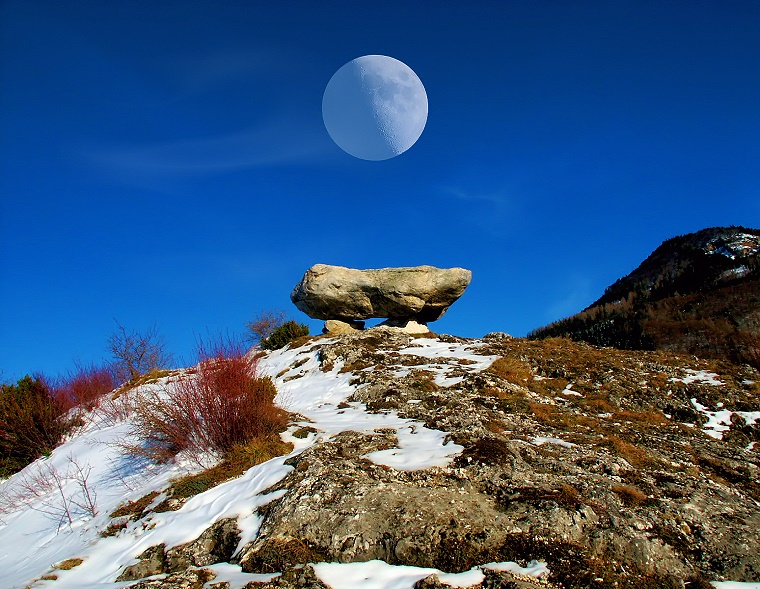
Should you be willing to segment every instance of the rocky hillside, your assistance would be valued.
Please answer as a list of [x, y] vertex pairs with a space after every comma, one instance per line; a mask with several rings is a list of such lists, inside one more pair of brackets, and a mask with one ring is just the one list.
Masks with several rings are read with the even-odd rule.
[[635, 270], [606, 289], [604, 295], [581, 313], [534, 331], [529, 337], [534, 338], [565, 336], [597, 345], [617, 347], [623, 349], [660, 349], [692, 354], [707, 358], [728, 358], [736, 362], [747, 362], [760, 367], [760, 230], [737, 227], [717, 227], [669, 239], [660, 246]]
[[[417, 337], [382, 327], [335, 337], [317, 337], [263, 356], [259, 368], [275, 378], [279, 403], [293, 413], [293, 423], [284, 436], [294, 450], [249, 470], [244, 475], [190, 497], [169, 497], [166, 471], [145, 466], [120, 473], [129, 490], [119, 510], [106, 491], [118, 483], [103, 454], [118, 462], [118, 447], [98, 444], [96, 435], [108, 440], [117, 424], [90, 424], [87, 443], [75, 440], [54, 452], [50, 460], [73, 454], [96, 465], [90, 483], [99, 487], [100, 515], [47, 531], [33, 508], [54, 503], [55, 493], [2, 516], [0, 564], [11, 587], [240, 588], [369, 589], [457, 587], [485, 588], [728, 588], [720, 582], [760, 582], [760, 374], [750, 366], [679, 356], [668, 352], [601, 349], [563, 339], [528, 341], [493, 333], [480, 340], [443, 336]], [[7, 494], [18, 480], [9, 479], [1, 489]]]

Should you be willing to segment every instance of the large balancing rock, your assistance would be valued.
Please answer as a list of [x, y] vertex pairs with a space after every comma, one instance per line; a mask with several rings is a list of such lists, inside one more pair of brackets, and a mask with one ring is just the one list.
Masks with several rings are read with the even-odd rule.
[[298, 309], [315, 319], [336, 319], [347, 321], [380, 318], [410, 320], [425, 323], [439, 319], [445, 312], [463, 293], [471, 281], [472, 271], [460, 268], [442, 269], [430, 266], [360, 270], [337, 266], [317, 264], [308, 270], [291, 294], [291, 299]]

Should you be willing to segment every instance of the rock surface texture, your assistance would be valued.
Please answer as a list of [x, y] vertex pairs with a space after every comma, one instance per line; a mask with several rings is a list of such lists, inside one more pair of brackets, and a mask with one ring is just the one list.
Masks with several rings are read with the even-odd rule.
[[430, 266], [360, 270], [336, 266], [317, 264], [308, 270], [291, 294], [291, 299], [298, 309], [314, 319], [352, 321], [373, 318], [384, 318], [415, 321], [425, 323], [439, 319], [445, 312], [464, 292], [471, 280], [471, 271], [460, 268], [441, 269]]
[[[542, 587], [623, 589], [709, 588], [712, 578], [760, 582], [760, 465], [757, 448], [759, 427], [735, 418], [720, 441], [702, 431], [707, 419], [690, 399], [705, 405], [757, 410], [758, 404], [757, 373], [750, 368], [680, 358], [664, 353], [603, 350], [565, 340], [530, 342], [493, 333], [480, 341], [441, 336], [437, 340], [499, 358], [485, 371], [472, 371], [468, 363], [440, 352], [432, 360], [426, 351], [435, 339], [416, 339], [397, 330], [378, 328], [346, 336], [318, 348], [323, 371], [339, 366], [355, 375], [357, 390], [348, 402], [361, 402], [374, 412], [392, 411], [445, 432], [465, 450], [447, 467], [404, 472], [370, 462], [368, 454], [397, 445], [395, 433], [379, 429], [373, 433], [343, 432], [289, 460], [295, 471], [269, 491], [287, 490], [283, 497], [267, 505], [259, 538], [242, 549], [237, 558], [245, 571], [266, 572], [322, 560], [348, 562], [381, 559], [389, 563], [433, 567], [452, 572], [490, 561], [545, 559], [552, 574]], [[536, 587], [538, 582], [487, 578], [479, 587]], [[436, 587], [435, 579], [428, 579], [418, 587]], [[708, 378], [714, 372], [721, 386]]]
[[[128, 580], [164, 573], [166, 580], [143, 580], [132, 589], [203, 587], [210, 563], [229, 561], [252, 573], [283, 573], [278, 578], [246, 585], [250, 589], [326, 589], [315, 573], [312, 563], [382, 560], [389, 564], [431, 567], [447, 572], [466, 571], [483, 563], [513, 561], [525, 567], [533, 558], [546, 562], [549, 578], [534, 579], [484, 570], [485, 578], [470, 589], [710, 589], [712, 580], [760, 582], [760, 422], [760, 373], [749, 366], [687, 358], [664, 352], [622, 352], [559, 339], [532, 342], [495, 332], [477, 340], [443, 336], [414, 337], [395, 328], [379, 327], [335, 337], [313, 339], [293, 351], [293, 372], [310, 356], [315, 364], [307, 370], [336, 379], [349, 372], [354, 392], [336, 407], [347, 410], [359, 403], [371, 413], [392, 413], [443, 432], [463, 450], [448, 464], [417, 470], [399, 470], [370, 460], [373, 454], [400, 446], [401, 431], [390, 428], [336, 433], [288, 458], [289, 474], [266, 490], [277, 497], [259, 510], [262, 525], [256, 538], [238, 547], [239, 531], [233, 520], [220, 520], [194, 541], [168, 550], [162, 545], [147, 549], [119, 580]], [[310, 376], [303, 370], [294, 374], [282, 373], [274, 379], [283, 392]], [[445, 587], [434, 574], [415, 583], [414, 589]], [[319, 434], [315, 422], [297, 422], [303, 436]], [[719, 424], [720, 411], [732, 414]]]

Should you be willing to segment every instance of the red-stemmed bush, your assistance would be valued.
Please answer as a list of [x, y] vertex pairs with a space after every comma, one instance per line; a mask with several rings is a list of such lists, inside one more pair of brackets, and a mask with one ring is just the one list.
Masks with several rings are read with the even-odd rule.
[[247, 353], [242, 343], [221, 338], [209, 345], [199, 344], [197, 366], [159, 389], [139, 391], [135, 405], [135, 428], [133, 432], [142, 443], [135, 451], [145, 454], [158, 461], [168, 460], [180, 452], [187, 451], [189, 455], [199, 459], [208, 454], [222, 458], [234, 448], [255, 438], [265, 438], [276, 434], [285, 429], [288, 417], [285, 411], [274, 404], [276, 391], [271, 379], [257, 375], [257, 360]]
[[52, 387], [52, 392], [62, 407], [69, 409], [75, 407], [80, 407], [88, 411], [98, 407], [103, 396], [115, 389], [117, 383], [113, 371], [106, 367], [77, 365], [75, 369], [57, 380]]

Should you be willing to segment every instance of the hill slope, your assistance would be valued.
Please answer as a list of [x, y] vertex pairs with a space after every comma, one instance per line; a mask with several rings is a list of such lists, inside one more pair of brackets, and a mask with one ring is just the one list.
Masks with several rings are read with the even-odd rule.
[[[86, 416], [84, 430], [43, 459], [1, 484], [6, 499], [0, 526], [0, 569], [5, 587], [79, 588], [219, 587], [373, 589], [425, 587], [615, 588], [710, 587], [709, 581], [760, 582], [760, 403], [759, 374], [750, 367], [679, 357], [669, 353], [604, 350], [558, 338], [532, 342], [495, 334], [476, 340], [447, 336], [414, 338], [391, 328], [378, 328], [337, 338], [315, 337], [299, 347], [272, 352], [261, 358], [260, 369], [275, 378], [279, 403], [293, 413], [293, 424], [283, 438], [294, 444], [292, 452], [249, 469], [244, 475], [173, 504], [168, 512], [157, 507], [167, 499], [168, 478], [182, 473], [183, 464], [153, 465], [133, 460], [114, 441], [128, 435], [129, 414], [107, 421], [97, 411]], [[32, 494], [24, 483], [49, 466], [62, 473], [72, 461], [92, 469], [88, 480], [96, 498], [97, 513], [77, 513], [70, 524], [55, 518], [66, 499], [82, 502], [76, 480]], [[145, 387], [172, 387], [169, 378]]]
[[606, 289], [604, 295], [582, 312], [532, 332], [530, 338], [565, 336], [597, 345], [629, 349], [660, 349], [692, 354], [707, 358], [727, 358], [735, 362], [747, 362], [760, 367], [760, 230], [737, 227], [717, 227], [670, 239], [657, 248], [638, 268]]

